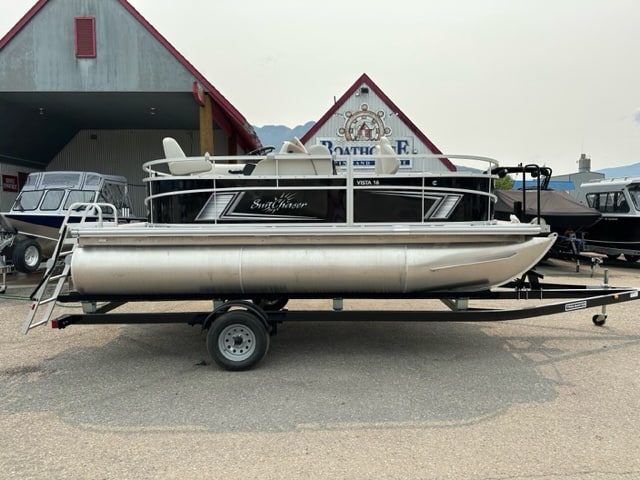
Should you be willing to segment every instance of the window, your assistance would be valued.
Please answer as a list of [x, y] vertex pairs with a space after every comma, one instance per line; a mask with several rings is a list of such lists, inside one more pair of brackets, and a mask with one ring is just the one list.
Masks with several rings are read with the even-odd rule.
[[601, 211], [605, 212], [610, 213], [614, 211], [615, 199], [615, 193], [607, 193], [601, 195], [600, 203], [601, 207]]
[[623, 192], [608, 192], [604, 193], [595, 193], [587, 194], [586, 198], [589, 207], [594, 208], [604, 213], [628, 213], [630, 209]]
[[43, 191], [23, 191], [18, 197], [12, 208], [12, 210], [16, 211], [35, 210], [38, 206], [43, 195]]
[[75, 25], [75, 53], [77, 58], [96, 58], [96, 42], [95, 17], [77, 17], [74, 19]]
[[630, 185], [629, 190], [630, 195], [632, 199], [634, 206], [636, 210], [640, 210], [640, 185]]
[[80, 184], [81, 175], [79, 173], [69, 172], [45, 172], [42, 177], [41, 185], [46, 189], [57, 187], [74, 187]]
[[619, 192], [616, 195], [615, 213], [629, 213], [630, 210], [629, 205], [625, 197], [624, 192]]
[[127, 199], [126, 190], [125, 185], [116, 184], [106, 182], [103, 187], [98, 198], [98, 202], [113, 204], [117, 209], [129, 207]]
[[44, 211], [47, 210], [51, 210], [51, 211], [59, 209], [65, 194], [65, 190], [50, 190], [46, 192], [46, 193], [43, 201], [41, 205], [40, 209]]
[[64, 206], [64, 211], [68, 210], [73, 203], [89, 203], [94, 201], [96, 191], [87, 191], [73, 190], [70, 191]]

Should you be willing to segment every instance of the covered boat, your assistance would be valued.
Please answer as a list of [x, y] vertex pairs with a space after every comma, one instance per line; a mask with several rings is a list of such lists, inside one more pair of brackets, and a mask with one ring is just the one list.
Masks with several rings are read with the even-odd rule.
[[[146, 201], [151, 221], [143, 224], [117, 225], [107, 222], [71, 225], [68, 232], [74, 243], [70, 267], [74, 287], [83, 297], [120, 296], [167, 297], [196, 294], [213, 298], [310, 296], [389, 295], [443, 290], [472, 291], [488, 289], [518, 277], [537, 263], [553, 244], [556, 235], [540, 236], [540, 226], [497, 221], [492, 217], [496, 198], [493, 190], [495, 161], [487, 158], [446, 155], [449, 160], [460, 162], [466, 159], [485, 163], [484, 174], [476, 170], [436, 173], [416, 170], [425, 157], [398, 158], [384, 138], [375, 148], [373, 170], [359, 170], [357, 157], [334, 158], [322, 145], [307, 149], [298, 142], [286, 142], [281, 152], [241, 157], [186, 157], [173, 138], [164, 140], [165, 158], [144, 164], [150, 193]], [[401, 168], [403, 161], [414, 166], [410, 172]]]
[[566, 192], [553, 190], [531, 190], [526, 192], [526, 204], [523, 208], [523, 192], [519, 190], [496, 190], [497, 201], [495, 209], [496, 213], [496, 218], [506, 220], [514, 213], [523, 222], [537, 222], [538, 215], [551, 231], [563, 236], [584, 232], [600, 220], [601, 215], [599, 211], [579, 203]]

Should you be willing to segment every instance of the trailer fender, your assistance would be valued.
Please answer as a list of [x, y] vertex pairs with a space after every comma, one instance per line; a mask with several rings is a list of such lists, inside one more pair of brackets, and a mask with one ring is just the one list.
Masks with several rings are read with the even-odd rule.
[[240, 309], [249, 312], [259, 319], [265, 325], [266, 331], [270, 334], [274, 332], [274, 324], [270, 321], [267, 313], [261, 308], [252, 302], [243, 300], [233, 300], [229, 301], [226, 301], [221, 305], [217, 307], [207, 316], [202, 325], [202, 330], [208, 330], [215, 319], [221, 315], [233, 309]]

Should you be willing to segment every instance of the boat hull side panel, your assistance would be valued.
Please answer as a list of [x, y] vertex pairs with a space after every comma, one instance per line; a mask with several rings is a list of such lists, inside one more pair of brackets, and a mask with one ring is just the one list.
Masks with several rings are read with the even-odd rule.
[[600, 221], [586, 232], [584, 241], [588, 244], [593, 244], [614, 249], [640, 250], [640, 216], [630, 215], [604, 215]]
[[468, 244], [366, 245], [226, 245], [158, 247], [153, 245], [136, 247], [111, 245], [106, 248], [94, 245], [77, 248], [73, 254], [71, 268], [73, 283], [78, 292], [85, 295], [208, 294], [215, 296], [227, 294], [261, 294], [314, 293], [332, 294], [359, 293], [406, 293], [419, 291], [448, 289], [475, 290], [494, 287], [511, 280], [529, 269], [543, 257], [555, 240], [553, 236], [532, 238], [517, 244], [492, 243], [477, 245]]

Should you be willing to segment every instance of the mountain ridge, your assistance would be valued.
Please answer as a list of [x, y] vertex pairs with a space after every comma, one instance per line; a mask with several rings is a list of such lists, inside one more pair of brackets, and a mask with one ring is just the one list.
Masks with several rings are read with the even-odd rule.
[[596, 170], [597, 173], [603, 173], [606, 178], [631, 177], [640, 177], [640, 162], [628, 165], [616, 167], [612, 167], [601, 169]]
[[[295, 137], [301, 138], [310, 130], [315, 123], [313, 120], [296, 126], [292, 128], [284, 125], [276, 125], [252, 126], [263, 146], [273, 145], [278, 151], [284, 141], [291, 140]], [[594, 170], [595, 172], [604, 174], [606, 178], [629, 177], [640, 177], [640, 162], [628, 165]]]
[[305, 135], [315, 123], [314, 121], [309, 121], [303, 124], [291, 128], [283, 125], [265, 125], [261, 127], [253, 126], [254, 129], [263, 146], [273, 145], [278, 151], [284, 141], [291, 140], [294, 136], [299, 138]]

